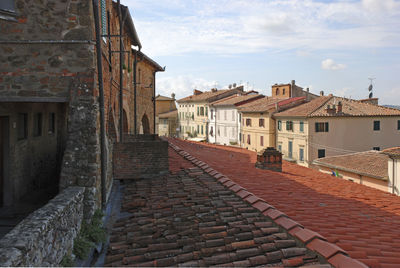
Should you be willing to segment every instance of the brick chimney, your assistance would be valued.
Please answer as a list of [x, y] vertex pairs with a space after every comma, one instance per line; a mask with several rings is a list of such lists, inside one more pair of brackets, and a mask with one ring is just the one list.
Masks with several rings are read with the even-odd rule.
[[194, 89], [194, 91], [193, 95], [199, 95], [203, 93], [203, 92], [196, 89]]
[[343, 102], [339, 101], [337, 107], [337, 113], [342, 113], [342, 103]]
[[320, 91], [320, 96], [324, 96], [324, 91]]

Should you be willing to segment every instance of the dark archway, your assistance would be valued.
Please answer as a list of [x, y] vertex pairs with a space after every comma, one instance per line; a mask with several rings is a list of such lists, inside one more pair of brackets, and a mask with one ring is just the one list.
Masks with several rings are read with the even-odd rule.
[[125, 110], [123, 110], [123, 132], [124, 134], [129, 132], [129, 127], [128, 122], [127, 115]]
[[149, 120], [146, 114], [144, 114], [142, 118], [142, 124], [143, 130], [143, 134], [150, 134], [150, 127]]

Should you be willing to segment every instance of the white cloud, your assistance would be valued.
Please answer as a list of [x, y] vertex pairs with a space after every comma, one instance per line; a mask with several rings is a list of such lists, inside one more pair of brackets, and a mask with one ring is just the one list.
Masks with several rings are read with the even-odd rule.
[[337, 63], [334, 60], [330, 59], [326, 59], [322, 61], [321, 64], [322, 69], [329, 70], [340, 70], [346, 68], [346, 65]]
[[173, 77], [171, 76], [158, 78], [157, 81], [156, 90], [157, 90], [156, 94], [167, 96], [171, 96], [172, 93], [175, 93], [177, 99], [179, 99], [193, 94], [193, 90], [195, 89], [203, 91], [208, 90], [215, 87], [220, 88], [219, 82], [215, 81], [211, 81], [201, 78], [195, 77], [191, 75], [184, 76], [183, 74], [179, 76]]
[[209, 0], [197, 1], [175, 0], [170, 4], [164, 1], [132, 0], [125, 0], [123, 4], [128, 4], [134, 14], [134, 21], [144, 48], [153, 56], [168, 55], [174, 55], [195, 52], [218, 54], [235, 54], [247, 52], [257, 52], [269, 49], [283, 50], [294, 49], [310, 50], [325, 49], [397, 47], [400, 40], [400, 7], [399, 3], [393, 0], [381, 0], [345, 1], [326, 3], [309, 0], [277, 0], [273, 1], [255, 0], [223, 0], [215, 1]]

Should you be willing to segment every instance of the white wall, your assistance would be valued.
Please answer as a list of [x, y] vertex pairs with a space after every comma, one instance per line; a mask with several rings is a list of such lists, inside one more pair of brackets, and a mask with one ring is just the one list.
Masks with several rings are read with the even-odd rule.
[[216, 133], [215, 142], [218, 144], [224, 144], [228, 145], [231, 143], [238, 143], [239, 142], [238, 138], [240, 129], [239, 126], [239, 114], [236, 107], [227, 106], [229, 107], [221, 106], [216, 108], [217, 115], [215, 124], [216, 126]]
[[[400, 195], [400, 159], [389, 159], [388, 164], [389, 187], [389, 192], [398, 195]], [[394, 180], [394, 184], [393, 183]]]

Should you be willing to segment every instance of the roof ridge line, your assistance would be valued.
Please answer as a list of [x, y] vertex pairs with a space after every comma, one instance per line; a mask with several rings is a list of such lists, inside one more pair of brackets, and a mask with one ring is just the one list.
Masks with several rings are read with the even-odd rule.
[[[310, 117], [312, 113], [316, 112], [319, 109], [323, 106], [329, 101], [333, 98], [335, 97], [333, 96], [326, 96], [327, 98], [327, 100], [325, 101], [316, 108], [311, 112], [309, 112], [306, 116], [306, 117]], [[314, 99], [316, 100], [319, 98]], [[324, 96], [319, 96], [322, 97]]]

